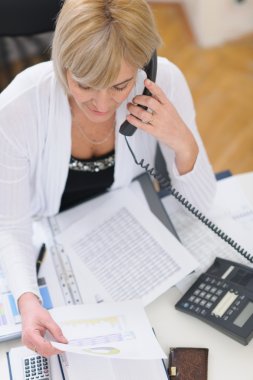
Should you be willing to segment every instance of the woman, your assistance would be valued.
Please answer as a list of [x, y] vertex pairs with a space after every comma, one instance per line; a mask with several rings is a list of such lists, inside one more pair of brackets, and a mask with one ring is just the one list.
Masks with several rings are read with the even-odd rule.
[[[195, 124], [195, 115], [191, 96], [183, 75], [177, 67], [164, 58], [159, 58], [156, 83], [145, 79], [144, 67], [160, 43], [160, 38], [156, 30], [152, 14], [145, 0], [66, 0], [58, 18], [52, 48], [52, 61], [36, 65], [19, 74], [0, 96], [0, 245], [1, 259], [22, 317], [23, 343], [43, 355], [51, 355], [59, 352], [43, 338], [47, 329], [58, 342], [66, 342], [60, 329], [41, 305], [35, 271], [35, 251], [32, 241], [32, 218], [50, 216], [102, 192], [126, 186], [143, 170], [135, 164], [130, 155], [123, 136], [118, 133], [120, 126], [126, 119], [138, 129], [130, 141], [133, 151], [147, 162], [154, 164], [156, 145], [159, 141], [173, 185], [196, 206], [203, 210], [210, 206], [215, 190], [215, 180], [206, 154]], [[151, 93], [152, 97], [141, 95], [145, 85]], [[148, 106], [146, 110], [136, 105]]]

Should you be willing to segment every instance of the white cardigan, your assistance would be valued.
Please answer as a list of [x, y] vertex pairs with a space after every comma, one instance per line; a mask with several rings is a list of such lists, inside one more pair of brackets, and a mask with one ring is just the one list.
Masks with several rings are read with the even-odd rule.
[[[35, 271], [35, 255], [32, 239], [32, 218], [54, 215], [58, 212], [61, 198], [66, 182], [71, 151], [71, 116], [67, 96], [55, 78], [52, 61], [33, 66], [20, 73], [0, 95], [0, 254], [1, 264], [5, 269], [11, 289], [16, 299], [23, 293], [30, 291], [39, 296]], [[158, 58], [157, 83], [164, 91], [196, 138], [199, 146], [199, 154], [193, 170], [188, 174], [180, 176], [177, 171], [174, 160], [174, 152], [161, 143], [161, 147], [174, 186], [196, 206], [205, 211], [210, 205], [215, 192], [215, 179], [195, 123], [195, 113], [190, 92], [181, 71], [165, 58]], [[139, 71], [136, 85], [126, 100], [117, 110], [116, 121], [115, 167], [113, 189], [128, 185], [134, 177], [144, 171], [135, 164], [128, 150], [124, 138], [118, 131], [127, 114], [126, 104], [137, 94], [143, 93], [144, 71]], [[128, 140], [139, 161], [143, 157], [147, 163], [154, 165], [156, 142], [153, 137], [139, 130]]]

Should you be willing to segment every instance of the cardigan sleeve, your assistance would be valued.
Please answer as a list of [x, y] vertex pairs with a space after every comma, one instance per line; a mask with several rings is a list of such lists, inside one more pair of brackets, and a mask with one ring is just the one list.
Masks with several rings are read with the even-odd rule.
[[27, 142], [29, 131], [28, 126], [29, 122], [23, 109], [22, 113], [19, 107], [14, 101], [10, 106], [2, 107], [0, 113], [0, 255], [1, 265], [6, 274], [8, 280], [8, 284], [16, 300], [25, 292], [32, 292], [40, 298], [37, 282], [35, 268], [36, 253], [32, 240], [32, 229], [31, 202], [30, 165], [27, 150]]
[[171, 68], [169, 73], [167, 72], [170, 78], [170, 86], [169, 91], [167, 91], [168, 96], [189, 129], [190, 129], [194, 136], [198, 145], [199, 151], [195, 164], [191, 172], [183, 175], [179, 175], [175, 162], [175, 153], [164, 144], [160, 144], [163, 155], [165, 159], [170, 176], [172, 185], [180, 193], [194, 206], [203, 212], [207, 212], [211, 207], [216, 191], [216, 180], [204, 146], [196, 125], [195, 118], [195, 109], [190, 91], [186, 81], [181, 71], [175, 65], [171, 64]]

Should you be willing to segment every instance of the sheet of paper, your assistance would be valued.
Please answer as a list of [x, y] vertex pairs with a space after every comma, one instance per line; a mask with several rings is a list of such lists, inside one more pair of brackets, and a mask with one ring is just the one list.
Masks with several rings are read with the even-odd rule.
[[253, 229], [253, 208], [247, 197], [244, 193], [237, 179], [237, 176], [232, 176], [217, 182], [217, 193], [215, 201], [215, 205], [212, 214], [218, 217], [220, 213], [222, 217], [225, 214], [234, 220], [239, 222], [239, 223], [247, 233], [251, 234]]
[[68, 379], [79, 379], [82, 372], [85, 371], [85, 380], [150, 380], [168, 380], [163, 364], [161, 360], [130, 360], [124, 359], [112, 360], [104, 358], [99, 358], [99, 363], [97, 357], [88, 357], [67, 352], [66, 356], [67, 367], [63, 365]]
[[[92, 213], [94, 209], [107, 204], [107, 202], [112, 201], [115, 194], [118, 190], [116, 190], [104, 194], [81, 204], [63, 212], [55, 216], [48, 218], [50, 224], [53, 231], [55, 235], [63, 231], [71, 225], [90, 213]], [[136, 180], [131, 183], [128, 188], [128, 191], [133, 192], [134, 195], [138, 197], [139, 202], [140, 202], [148, 208], [149, 208], [148, 203], [142, 190], [139, 182]]]
[[123, 189], [113, 193], [113, 198], [107, 199], [106, 204], [101, 204], [85, 217], [73, 224], [62, 233], [56, 236], [58, 243], [62, 245], [65, 251], [69, 256], [73, 265], [77, 267], [90, 282], [100, 284], [99, 294], [106, 300], [121, 301], [131, 299], [142, 299], [145, 306], [151, 302], [183, 278], [197, 267], [198, 263], [178, 241], [150, 211], [139, 202], [129, 189]]
[[54, 319], [62, 329], [64, 334], [70, 343], [62, 344], [55, 342], [51, 342], [54, 346], [65, 351], [94, 356], [103, 358], [107, 357], [113, 359], [123, 359], [146, 360], [166, 358], [165, 354], [162, 350], [157, 341], [148, 320], [141, 302], [136, 300], [117, 303], [110, 303], [104, 302], [100, 304], [80, 305], [76, 305], [52, 309], [50, 312]]
[[[175, 199], [169, 196], [161, 199], [179, 235], [181, 241], [198, 261], [200, 265], [198, 270], [176, 285], [183, 291], [184, 291], [194, 282], [201, 272], [205, 271], [213, 262], [216, 256], [218, 256], [247, 265], [252, 266], [252, 264], [244, 258], [225, 242], [215, 234], [196, 218], [188, 212], [182, 208]], [[214, 205], [208, 217], [225, 232], [249, 252], [253, 255], [253, 238], [252, 233], [253, 225], [250, 232], [245, 226], [246, 223], [249, 228], [251, 209], [250, 202], [244, 197], [236, 178], [222, 180], [217, 183], [218, 188]]]

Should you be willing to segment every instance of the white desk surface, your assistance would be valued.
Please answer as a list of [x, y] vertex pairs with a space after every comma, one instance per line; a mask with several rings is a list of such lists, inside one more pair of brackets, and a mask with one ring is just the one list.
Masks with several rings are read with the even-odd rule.
[[[183, 346], [192, 347], [205, 347], [209, 348], [208, 374], [208, 380], [237, 380], [241, 377], [244, 380], [253, 380], [253, 339], [246, 347], [240, 344], [206, 324], [197, 319], [176, 310], [174, 306], [177, 301], [181, 296], [177, 288], [172, 288], [146, 308], [148, 316], [157, 336], [158, 340], [167, 354], [169, 351], [169, 347]], [[15, 346], [21, 345], [20, 339], [7, 342], [0, 343], [0, 380], [9, 380], [8, 367], [6, 357], [6, 351]], [[253, 172], [237, 176], [248, 198], [253, 206]], [[23, 380], [21, 374], [20, 380]]]

